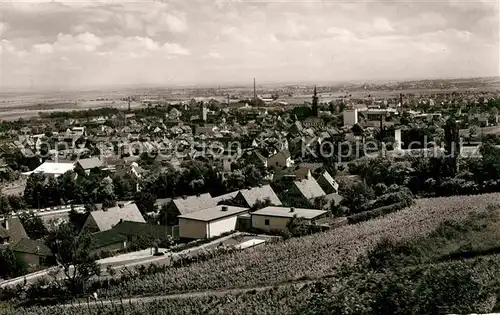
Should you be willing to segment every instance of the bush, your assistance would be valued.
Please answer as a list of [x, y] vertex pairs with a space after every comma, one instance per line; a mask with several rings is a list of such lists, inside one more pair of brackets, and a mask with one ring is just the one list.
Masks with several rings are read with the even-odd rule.
[[404, 203], [411, 204], [414, 196], [406, 187], [398, 191], [386, 193], [375, 200], [371, 202], [364, 204], [362, 208], [365, 211], [374, 209], [394, 204], [399, 203]]
[[400, 202], [394, 204], [377, 208], [373, 210], [363, 212], [349, 216], [348, 219], [349, 224], [353, 224], [361, 222], [366, 221], [394, 212], [402, 209], [408, 207], [412, 203], [404, 202]]

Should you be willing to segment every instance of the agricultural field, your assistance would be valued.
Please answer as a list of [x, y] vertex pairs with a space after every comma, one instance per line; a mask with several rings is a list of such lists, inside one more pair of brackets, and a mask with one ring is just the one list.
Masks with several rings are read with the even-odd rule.
[[428, 236], [444, 222], [460, 222], [468, 219], [472, 213], [484, 213], [500, 206], [500, 194], [487, 194], [472, 196], [462, 196], [417, 200], [416, 205], [381, 218], [354, 225], [342, 227], [328, 232], [289, 240], [217, 257], [210, 260], [183, 267], [166, 269], [163, 273], [149, 274], [105, 288], [106, 297], [123, 297], [162, 294], [200, 290], [224, 288], [250, 287], [262, 285], [271, 285], [301, 279], [317, 279], [329, 276], [335, 276], [345, 268], [356, 264], [357, 259], [371, 249], [382, 239], [389, 239], [397, 242], [414, 238]]

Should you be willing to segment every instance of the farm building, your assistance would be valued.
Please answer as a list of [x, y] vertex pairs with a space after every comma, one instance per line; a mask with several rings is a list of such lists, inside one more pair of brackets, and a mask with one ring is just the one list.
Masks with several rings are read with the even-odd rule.
[[219, 235], [236, 229], [238, 215], [248, 212], [248, 208], [220, 205], [210, 208], [194, 212], [179, 216], [179, 234], [181, 238], [189, 238], [194, 239], [215, 237]]

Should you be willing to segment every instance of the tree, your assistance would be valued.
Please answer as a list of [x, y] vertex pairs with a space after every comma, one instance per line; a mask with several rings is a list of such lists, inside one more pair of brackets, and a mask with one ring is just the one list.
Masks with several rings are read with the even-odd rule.
[[10, 204], [9, 199], [5, 195], [0, 192], [0, 214], [5, 215], [9, 214], [12, 212], [12, 208]]
[[92, 242], [91, 235], [85, 231], [78, 233], [71, 223], [63, 223], [54, 231], [48, 235], [46, 243], [51, 250], [57, 263], [63, 271], [66, 284], [72, 294], [84, 292], [86, 285], [91, 277], [100, 274], [100, 268], [91, 254], [91, 246]]
[[136, 194], [136, 195], [134, 199], [136, 204], [138, 208], [141, 212], [143, 214], [150, 212], [154, 212], [155, 211], [155, 207], [156, 197], [154, 194], [147, 191], [141, 191]]
[[341, 186], [341, 190], [340, 194], [345, 198], [341, 202], [341, 206], [346, 206], [349, 210], [350, 214], [354, 214], [361, 211], [363, 205], [374, 198], [374, 193], [372, 188], [362, 182], [358, 182], [350, 185]]
[[11, 249], [8, 248], [4, 250], [0, 250], [0, 277], [5, 278], [9, 278], [19, 276], [25, 273], [26, 269], [24, 265], [20, 261], [16, 259], [15, 255]]
[[161, 224], [166, 225], [176, 225], [178, 224], [177, 213], [172, 212], [174, 211], [169, 211], [169, 209], [168, 204], [163, 204], [159, 212], [159, 220]]
[[460, 154], [460, 143], [459, 128], [454, 117], [450, 117], [446, 122], [445, 129], [444, 127], [445, 133], [445, 149], [447, 157], [447, 161], [451, 172], [450, 176], [454, 177], [458, 171], [458, 158]]
[[68, 215], [69, 219], [69, 221], [72, 225], [75, 230], [75, 231], [79, 232], [83, 226], [89, 214], [89, 211], [88, 211], [84, 213], [80, 213], [73, 209], [71, 209]]
[[35, 213], [31, 211], [28, 213], [22, 213], [19, 218], [28, 235], [32, 239], [40, 239], [44, 237], [49, 233], [41, 217], [35, 214]]

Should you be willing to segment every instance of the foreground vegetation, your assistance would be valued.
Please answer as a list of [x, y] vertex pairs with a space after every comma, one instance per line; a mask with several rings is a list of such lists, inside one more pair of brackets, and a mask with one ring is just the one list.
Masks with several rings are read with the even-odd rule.
[[[473, 249], [477, 251], [487, 251], [498, 246], [492, 233], [496, 231], [497, 217], [487, 215], [500, 207], [500, 194], [481, 195], [427, 199], [419, 199], [414, 206], [405, 209], [374, 220], [339, 228], [328, 232], [297, 238], [240, 252], [234, 252], [218, 256], [210, 260], [190, 264], [182, 267], [155, 269], [136, 277], [130, 277], [118, 280], [93, 283], [98, 290], [101, 298], [127, 298], [132, 296], [157, 295], [211, 289], [218, 289], [272, 285], [294, 280], [319, 279], [329, 277], [342, 279], [351, 277], [359, 268], [368, 268], [377, 274], [393, 265], [379, 267], [376, 263], [368, 264], [362, 259], [385, 243], [397, 244], [393, 246], [382, 246], [382, 248], [396, 248], [388, 253], [378, 251], [373, 256], [387, 255], [409, 247], [405, 253], [422, 253], [418, 255], [412, 254], [413, 259], [408, 262], [394, 263], [398, 268], [422, 264], [433, 264], [456, 254], [460, 250]], [[456, 226], [472, 220], [478, 222], [471, 230], [458, 229], [454, 232], [443, 227]], [[451, 243], [447, 243], [441, 235], [453, 235]], [[437, 252], [428, 251], [437, 244], [441, 244]], [[36, 290], [36, 296], [42, 296], [43, 287]], [[492, 243], [485, 245], [484, 239], [492, 239]], [[422, 244], [417, 248], [411, 248], [410, 244]], [[13, 296], [5, 290], [3, 296]], [[481, 217], [471, 219], [471, 214]], [[366, 273], [363, 269], [358, 273], [362, 275]], [[467, 239], [472, 240], [471, 244], [466, 243]], [[383, 261], [389, 260], [383, 256]]]
[[[500, 309], [498, 304], [500, 267], [498, 251], [500, 244], [498, 228], [500, 224], [500, 195], [484, 195], [474, 197], [446, 198], [431, 200], [420, 200], [416, 206], [393, 214], [381, 219], [367, 222], [346, 229], [353, 235], [360, 229], [366, 230], [364, 234], [357, 234], [365, 250], [350, 264], [345, 263], [330, 277], [262, 290], [252, 290], [246, 293], [234, 294], [221, 293], [216, 296], [201, 296], [162, 300], [144, 303], [129, 304], [128, 300], [115, 300], [111, 304], [89, 305], [84, 302], [72, 308], [58, 306], [17, 309], [14, 313], [20, 315], [43, 314], [89, 314], [291, 314], [417, 314], [484, 313]], [[385, 224], [399, 226], [375, 241], [368, 241], [377, 237], [370, 232]], [[171, 269], [197, 271], [209, 261], [183, 268]], [[341, 251], [324, 248], [323, 253], [331, 259], [336, 251], [345, 257]], [[284, 244], [274, 244], [263, 249], [277, 251], [273, 246], [284, 247]], [[219, 261], [234, 259], [236, 255], [220, 257]], [[405, 229], [415, 224], [408, 234], [404, 235]], [[129, 283], [139, 284], [147, 279], [136, 280]], [[267, 265], [260, 265], [261, 270], [265, 273]], [[330, 240], [334, 239], [332, 233], [326, 233]], [[332, 261], [332, 268], [341, 261]], [[296, 238], [286, 243], [293, 244]], [[151, 288], [149, 283], [142, 288]], [[318, 252], [317, 259], [322, 260]], [[160, 295], [165, 293], [156, 291]]]

